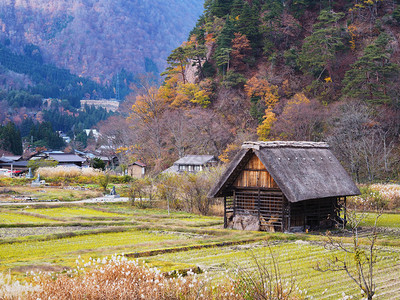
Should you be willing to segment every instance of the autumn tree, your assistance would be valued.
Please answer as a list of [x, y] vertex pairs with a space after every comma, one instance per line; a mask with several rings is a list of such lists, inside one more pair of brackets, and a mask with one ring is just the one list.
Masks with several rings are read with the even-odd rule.
[[284, 107], [282, 112], [279, 116], [278, 120], [274, 123], [273, 130], [273, 135], [280, 139], [295, 140], [304, 140], [313, 141], [321, 139], [324, 127], [323, 124], [326, 116], [324, 107], [316, 100], [310, 100], [302, 93], [297, 93], [290, 99], [289, 99]]
[[151, 87], [143, 86], [141, 91], [136, 97], [136, 101], [131, 109], [129, 119], [131, 123], [131, 127], [136, 130], [137, 140], [136, 150], [144, 160], [146, 163], [146, 160], [150, 161], [159, 168], [162, 166], [160, 165], [164, 149], [164, 142], [163, 140], [165, 127], [163, 123], [162, 115], [166, 108], [165, 102], [159, 98], [157, 88]]
[[270, 132], [272, 124], [276, 121], [275, 114], [272, 110], [279, 101], [278, 92], [278, 87], [269, 83], [266, 79], [259, 78], [254, 75], [247, 83], [244, 88], [247, 95], [252, 103], [251, 109], [250, 110], [251, 114], [254, 118], [258, 119], [259, 125], [257, 129], [257, 133], [260, 139], [266, 140]]
[[129, 146], [135, 144], [136, 140], [135, 132], [130, 129], [128, 123], [126, 119], [120, 116], [113, 116], [108, 119], [99, 123], [98, 127], [100, 135], [97, 141], [97, 149], [101, 149], [102, 155], [107, 156], [112, 163], [114, 156], [118, 157], [119, 163], [122, 168], [126, 167], [129, 162], [130, 158], [130, 154], [128, 150]]
[[247, 66], [246, 59], [251, 53], [252, 49], [250, 45], [249, 41], [246, 36], [239, 33], [234, 33], [235, 37], [232, 41], [231, 61], [231, 65], [236, 71], [241, 72], [245, 71]]
[[266, 107], [274, 107], [278, 101], [278, 90], [277, 86], [271, 84], [265, 79], [254, 76], [248, 80], [244, 88], [247, 95], [250, 99], [252, 105], [250, 109], [251, 115], [261, 123], [264, 115], [264, 111]]

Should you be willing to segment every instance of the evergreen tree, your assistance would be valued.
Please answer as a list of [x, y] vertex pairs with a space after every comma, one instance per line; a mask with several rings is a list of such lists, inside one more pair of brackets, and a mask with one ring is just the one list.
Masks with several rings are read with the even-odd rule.
[[231, 0], [215, 0], [211, 3], [210, 8], [210, 10], [211, 14], [215, 16], [220, 18], [224, 17], [230, 13], [232, 2]]
[[246, 1], [243, 7], [238, 18], [236, 27], [238, 32], [242, 33], [244, 35], [249, 39], [251, 46], [254, 51], [260, 50], [262, 46], [262, 36], [260, 31], [260, 27], [261, 23], [259, 19], [259, 11], [257, 11], [257, 7], [255, 5], [251, 7]]
[[341, 34], [341, 30], [336, 23], [345, 15], [342, 13], [335, 13], [331, 11], [323, 10], [318, 18], [319, 21], [314, 27], [313, 33], [305, 39], [302, 48], [302, 50], [299, 56], [299, 61], [301, 68], [304, 72], [314, 76], [318, 79], [320, 79], [325, 71], [327, 71], [330, 78], [332, 75], [330, 71], [336, 57], [336, 52], [344, 46], [343, 39]]
[[16, 155], [22, 155], [23, 152], [22, 143], [20, 132], [14, 123], [10, 122], [5, 125], [6, 126], [1, 126], [0, 129], [0, 148], [4, 150], [12, 153]]
[[365, 48], [364, 53], [352, 66], [351, 70], [347, 71], [343, 82], [345, 86], [344, 85], [343, 93], [348, 96], [361, 99], [365, 99], [369, 102], [378, 103], [390, 102], [389, 90], [393, 79], [398, 78], [399, 72], [399, 66], [389, 61], [391, 52], [391, 50], [387, 48], [390, 38], [386, 33], [381, 33], [377, 39], [370, 45]]

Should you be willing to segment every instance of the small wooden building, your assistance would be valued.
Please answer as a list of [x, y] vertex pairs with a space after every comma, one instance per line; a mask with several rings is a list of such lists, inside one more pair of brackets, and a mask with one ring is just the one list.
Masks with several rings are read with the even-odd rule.
[[129, 165], [128, 164], [127, 173], [128, 175], [135, 178], [142, 178], [145, 176], [146, 170], [146, 166], [144, 163], [137, 161], [133, 163]]
[[245, 142], [220, 179], [209, 192], [209, 197], [224, 197], [224, 222], [225, 228], [239, 216], [255, 216], [259, 223], [258, 229], [270, 231], [289, 231], [322, 228], [330, 227], [339, 221], [345, 221], [340, 218], [340, 210], [346, 206], [346, 196], [357, 195], [361, 193], [350, 177], [329, 149], [328, 144], [313, 142], [288, 142], [275, 141], [271, 142]]

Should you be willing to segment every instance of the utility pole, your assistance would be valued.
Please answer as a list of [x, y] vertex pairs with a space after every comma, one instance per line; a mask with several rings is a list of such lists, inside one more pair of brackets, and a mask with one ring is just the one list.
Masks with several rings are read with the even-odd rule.
[[119, 101], [120, 101], [120, 92], [119, 77], [119, 72], [117, 73], [116, 84], [116, 100]]

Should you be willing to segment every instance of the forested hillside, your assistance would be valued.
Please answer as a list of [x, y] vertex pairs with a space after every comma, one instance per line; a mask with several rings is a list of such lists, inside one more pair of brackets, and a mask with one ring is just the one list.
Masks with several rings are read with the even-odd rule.
[[204, 13], [199, 19], [187, 40], [170, 54], [163, 84], [160, 88], [150, 87], [137, 96], [129, 120], [134, 129], [133, 135], [137, 142], [136, 157], [159, 169], [184, 154], [207, 153], [219, 155], [222, 160], [229, 160], [244, 140], [308, 140], [329, 142], [340, 160], [358, 181], [396, 178], [399, 173], [400, 93], [400, 51], [399, 47], [400, 29], [400, 3], [391, 0], [321, 1], [235, 0], [206, 0]]
[[201, 12], [203, 1], [199, 0], [189, 1], [168, 1], [154, 0], [150, 1], [124, 0], [59, 0], [55, 1], [43, 0], [9, 0], [0, 2], [0, 42], [22, 53], [27, 45], [32, 47], [31, 55], [35, 56], [40, 53], [46, 63], [52, 63], [73, 73], [94, 79], [98, 82], [105, 83], [110, 81], [113, 76], [123, 68], [133, 73], [156, 72], [165, 68], [165, 60], [171, 50], [183, 41]]

